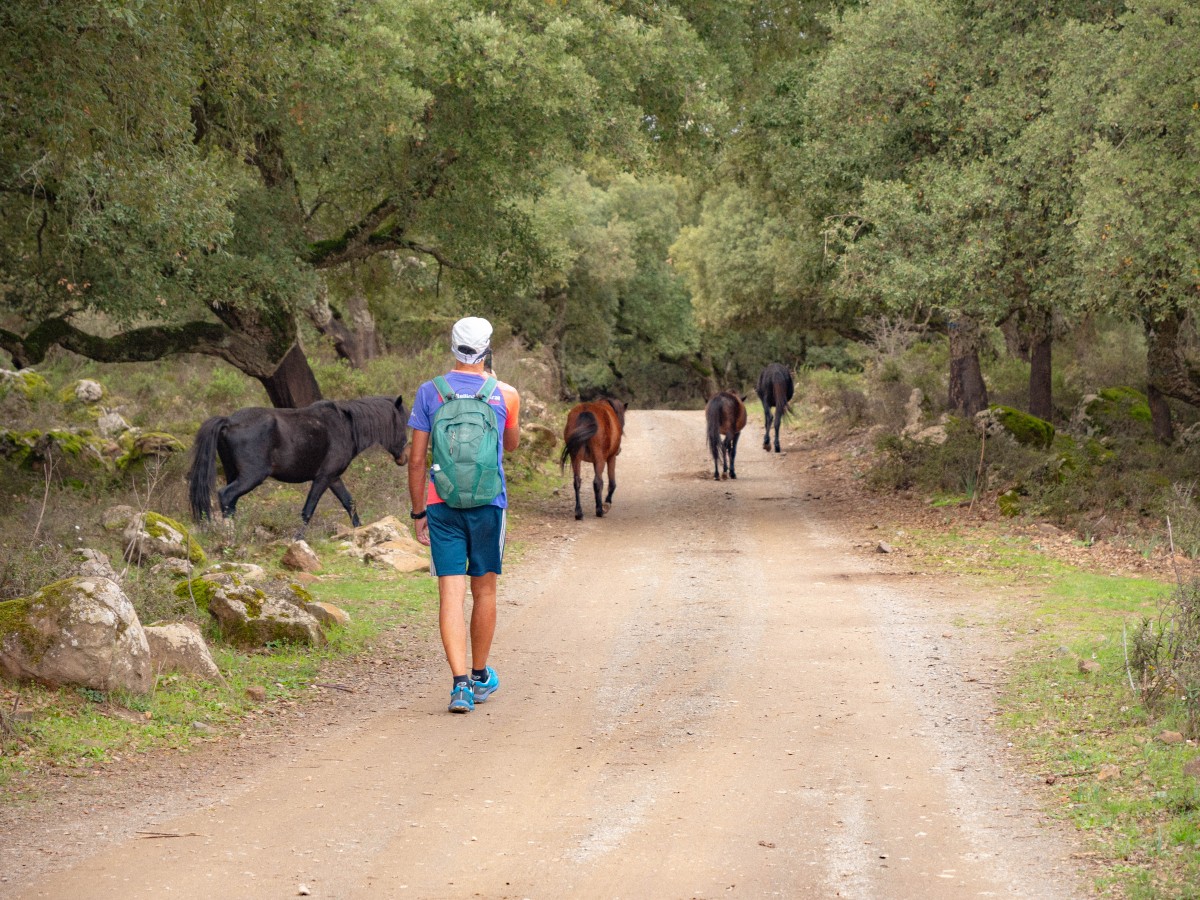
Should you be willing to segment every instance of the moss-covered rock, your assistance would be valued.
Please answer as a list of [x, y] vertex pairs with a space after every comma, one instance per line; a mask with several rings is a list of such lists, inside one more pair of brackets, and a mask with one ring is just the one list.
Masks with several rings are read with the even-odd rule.
[[1046, 449], [1050, 447], [1054, 439], [1055, 429], [1051, 423], [1032, 415], [1008, 406], [994, 405], [990, 408], [994, 418], [1020, 444]]
[[118, 442], [122, 451], [115, 461], [118, 468], [124, 469], [135, 463], [150, 458], [162, 458], [185, 449], [183, 443], [171, 434], [163, 432], [142, 432], [136, 429], [131, 429], [119, 435]]
[[106, 465], [103, 449], [103, 441], [88, 429], [66, 429], [54, 428], [46, 431], [34, 430], [17, 431], [12, 429], [0, 431], [0, 456], [7, 458], [20, 465], [32, 465], [51, 456], [60, 461], [66, 459], [81, 461], [101, 467]]
[[160, 556], [186, 559], [194, 566], [200, 567], [207, 563], [207, 557], [199, 543], [188, 529], [178, 521], [154, 512], [148, 512], [133, 519], [124, 529], [125, 558], [132, 562], [140, 563], [152, 561]]
[[218, 587], [212, 579], [201, 577], [186, 580], [176, 585], [173, 593], [182, 600], [190, 602], [194, 601], [198, 609], [207, 614], [213, 593]]
[[1107, 437], [1129, 437], [1140, 438], [1150, 435], [1152, 431], [1152, 416], [1147, 397], [1134, 388], [1124, 386], [1104, 389], [1098, 393], [1085, 396], [1080, 402], [1072, 416], [1071, 423], [1072, 430], [1084, 436]]
[[18, 371], [0, 370], [0, 398], [14, 392], [25, 399], [31, 401], [45, 398], [51, 396], [51, 389], [45, 378], [33, 370], [29, 369], [22, 369]]
[[325, 642], [325, 637], [318, 622], [311, 613], [296, 604], [294, 594], [266, 590], [250, 585], [232, 582], [241, 581], [233, 576], [223, 575], [212, 579], [233, 579], [227, 583], [215, 584], [208, 603], [208, 611], [217, 621], [224, 638], [237, 645], [250, 648], [287, 644], [320, 645]]

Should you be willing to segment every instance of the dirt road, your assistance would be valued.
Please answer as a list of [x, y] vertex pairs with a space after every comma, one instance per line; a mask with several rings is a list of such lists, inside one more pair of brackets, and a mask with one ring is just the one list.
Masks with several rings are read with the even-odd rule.
[[87, 859], [21, 887], [20, 897], [290, 897], [304, 885], [313, 897], [528, 898], [859, 897], [863, 898], [1068, 897], [1081, 895], [1066, 836], [1045, 822], [1005, 764], [1003, 743], [985, 725], [994, 703], [985, 630], [961, 627], [988, 617], [987, 600], [956, 596], [944, 585], [897, 573], [893, 558], [864, 554], [837, 525], [838, 497], [818, 496], [803, 454], [763, 454], [753, 424], [742, 441], [738, 481], [713, 482], [699, 412], [631, 412], [612, 514], [573, 522], [568, 497], [550, 524], [531, 523], [533, 551], [501, 580], [501, 623], [493, 659], [503, 683], [494, 698], [467, 716], [447, 715], [448, 679], [439, 662], [424, 679], [377, 700], [373, 712], [305, 735], [219, 791], [198, 792], [194, 806], [153, 821], [127, 821], [127, 828], [183, 835], [173, 839], [115, 839]]

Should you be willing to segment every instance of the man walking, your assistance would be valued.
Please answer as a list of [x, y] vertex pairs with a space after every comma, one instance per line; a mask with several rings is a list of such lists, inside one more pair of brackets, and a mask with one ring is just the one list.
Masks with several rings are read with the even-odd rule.
[[[431, 547], [431, 570], [438, 580], [440, 605], [439, 630], [453, 679], [449, 712], [469, 713], [499, 687], [498, 675], [487, 663], [496, 625], [497, 576], [501, 573], [505, 534], [507, 495], [503, 469], [503, 454], [518, 447], [520, 400], [516, 390], [485, 372], [485, 362], [490, 361], [492, 326], [485, 318], [469, 317], [459, 320], [451, 331], [451, 350], [457, 362], [452, 371], [419, 386], [408, 423], [412, 430], [408, 481], [417, 541]], [[469, 630], [470, 669], [468, 665], [468, 629], [464, 609], [468, 577], [473, 601]], [[467, 445], [475, 446], [486, 459], [463, 459]], [[489, 429], [496, 435], [493, 468]], [[428, 470], [424, 464], [432, 448], [435, 464]], [[466, 431], [455, 431], [463, 420], [470, 421]]]

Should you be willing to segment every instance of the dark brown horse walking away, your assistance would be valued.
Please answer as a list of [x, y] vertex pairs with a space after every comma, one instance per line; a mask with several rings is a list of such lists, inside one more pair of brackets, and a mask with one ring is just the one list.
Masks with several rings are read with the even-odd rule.
[[217, 492], [222, 514], [227, 518], [234, 516], [238, 499], [270, 477], [286, 483], [313, 482], [301, 513], [303, 534], [319, 500], [328, 487], [337, 496], [356, 527], [361, 524], [351, 496], [340, 478], [355, 456], [376, 444], [381, 444], [399, 466], [407, 463], [407, 413], [402, 398], [371, 397], [345, 401], [320, 401], [300, 409], [243, 408], [227, 416], [212, 417], [203, 423], [197, 434], [188, 481], [193, 518], [198, 522], [211, 518], [211, 494], [216, 478], [216, 457], [220, 458], [227, 484]]
[[794, 392], [794, 383], [788, 368], [779, 363], [772, 363], [764, 368], [758, 381], [756, 392], [762, 403], [765, 417], [765, 429], [763, 449], [769, 451], [771, 447], [770, 435], [772, 424], [772, 407], [774, 407], [774, 452], [780, 453], [779, 429], [783, 416], [788, 411], [788, 402], [792, 399]]
[[707, 430], [709, 447], [714, 461], [714, 480], [720, 480], [727, 475], [731, 479], [736, 479], [735, 460], [738, 440], [747, 420], [747, 415], [744, 403], [736, 393], [727, 390], [714, 395], [708, 402], [706, 409]]
[[[611, 504], [616, 485], [615, 476], [615, 458], [620, 452], [626, 406], [619, 400], [606, 398], [599, 401], [578, 404], [570, 410], [564, 430], [564, 447], [560, 460], [561, 468], [570, 457], [573, 471], [575, 498], [575, 517], [578, 521], [583, 515], [580, 499], [581, 465], [583, 461], [592, 462], [595, 474], [593, 481], [597, 517], [604, 516], [604, 504]], [[603, 478], [601, 472], [607, 464], [609, 486], [607, 496], [602, 503]]]

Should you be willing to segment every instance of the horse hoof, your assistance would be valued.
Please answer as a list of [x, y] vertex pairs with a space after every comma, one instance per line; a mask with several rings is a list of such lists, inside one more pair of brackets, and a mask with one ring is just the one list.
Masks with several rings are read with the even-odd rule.
[[736, 480], [737, 477], [735, 473], [731, 472], [729, 476], [730, 480]]
[[584, 517], [583, 516], [582, 512], [577, 512], [574, 517], [577, 521], [582, 519]]

